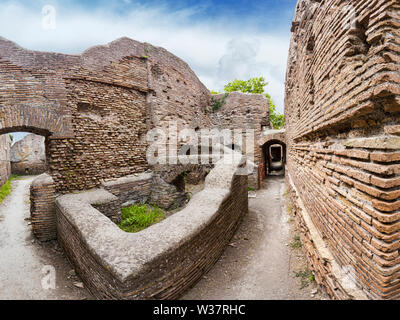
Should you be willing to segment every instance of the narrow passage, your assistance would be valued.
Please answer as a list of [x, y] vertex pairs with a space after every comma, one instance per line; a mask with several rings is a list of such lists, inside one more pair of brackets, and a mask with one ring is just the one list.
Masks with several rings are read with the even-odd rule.
[[304, 255], [301, 250], [299, 241], [294, 230], [294, 224], [286, 208], [284, 176], [269, 176], [262, 189], [256, 192], [256, 198], [249, 198], [249, 214], [244, 218], [243, 222], [231, 243], [221, 258], [209, 273], [193, 288], [185, 295], [182, 299], [209, 299], [216, 300], [225, 299], [232, 300], [241, 299], [248, 300], [252, 299], [259, 300], [293, 300], [326, 299], [325, 295], [317, 291], [317, 285], [309, 277]]
[[[21, 300], [68, 299], [86, 299], [90, 297], [85, 290], [75, 286], [80, 284], [80, 280], [75, 276], [73, 271], [63, 254], [56, 241], [43, 244], [37, 243], [32, 234], [29, 219], [30, 215], [29, 186], [35, 177], [23, 177], [12, 182], [13, 188], [12, 192], [0, 205], [0, 300], [16, 299]], [[55, 289], [52, 289], [48, 271], [53, 266], [55, 271]], [[42, 280], [45, 285], [43, 289]]]

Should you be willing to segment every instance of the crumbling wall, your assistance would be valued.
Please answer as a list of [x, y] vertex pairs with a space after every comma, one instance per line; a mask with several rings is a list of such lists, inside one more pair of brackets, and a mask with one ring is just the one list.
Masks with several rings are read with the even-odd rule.
[[25, 175], [27, 174], [36, 175], [44, 173], [46, 170], [45, 140], [44, 137], [33, 134], [29, 134], [19, 141], [18, 141], [12, 145], [10, 158], [11, 164], [11, 170], [13, 174]]
[[[8, 40], [0, 38], [0, 133], [23, 131], [35, 133], [46, 137], [46, 157], [48, 172], [54, 180], [57, 192], [65, 193], [77, 190], [84, 190], [100, 186], [102, 181], [145, 172], [149, 170], [146, 155], [147, 146], [146, 133], [156, 127], [167, 129], [171, 120], [177, 123], [177, 131], [186, 128], [210, 128], [212, 120], [205, 110], [212, 104], [210, 92], [199, 80], [187, 64], [164, 49], [126, 38], [122, 38], [103, 46], [95, 46], [78, 55], [69, 55], [31, 51], [22, 48]], [[236, 109], [238, 103], [243, 105], [236, 112], [245, 125], [252, 122], [251, 117], [256, 111], [248, 112], [244, 109], [252, 106], [251, 100], [258, 100], [246, 94], [231, 106]], [[229, 124], [228, 109], [227, 114], [221, 113]], [[240, 127], [241, 122], [234, 123]]]
[[11, 140], [8, 134], [4, 135], [1, 135], [0, 138], [0, 186], [2, 186], [10, 177], [11, 173], [10, 156], [11, 144]]
[[[368, 297], [379, 299], [396, 299], [400, 297], [400, 259], [399, 255], [400, 241], [400, 164], [400, 77], [399, 73], [400, 59], [399, 2], [394, 0], [324, 1], [300, 0], [297, 6], [293, 26], [287, 73], [285, 106], [286, 124], [286, 139], [288, 146], [288, 176], [296, 187], [307, 212], [335, 259], [343, 269], [354, 270], [356, 285], [364, 290]], [[320, 274], [319, 281], [331, 292], [335, 290], [322, 266], [315, 265], [323, 262], [314, 257], [309, 260], [311, 267]], [[309, 249], [309, 256], [313, 255]]]
[[[258, 146], [258, 142], [262, 139], [262, 128], [270, 128], [269, 111], [269, 103], [265, 96], [258, 94], [250, 94], [234, 92], [229, 94], [222, 94], [214, 96], [214, 105], [207, 108], [210, 121], [209, 128], [222, 130], [227, 129], [232, 130], [232, 137], [234, 134], [234, 130], [241, 130], [243, 135], [243, 139], [239, 145], [242, 148], [243, 154], [248, 156], [248, 159], [254, 162], [253, 173], [249, 175], [249, 186], [253, 188], [258, 188], [258, 177], [259, 165], [263, 162], [262, 148]], [[253, 143], [249, 146], [245, 145], [247, 137], [253, 139]], [[215, 109], [215, 101], [219, 101], [219, 108]]]
[[33, 234], [41, 241], [47, 241], [57, 239], [57, 229], [54, 203], [56, 195], [55, 194], [55, 184], [53, 178], [45, 173], [36, 178], [32, 183], [30, 187], [30, 208], [32, 228]]
[[108, 202], [115, 203], [117, 198], [106, 190], [100, 189], [74, 194], [60, 196], [56, 201], [56, 213], [59, 230], [59, 240], [65, 250], [66, 254], [85, 285], [96, 298], [105, 299], [176, 299], [212, 268], [233, 236], [243, 217], [248, 212], [248, 196], [247, 175], [239, 175], [238, 169], [243, 163], [241, 155], [236, 155], [233, 164], [225, 164], [222, 159], [206, 178], [205, 188], [194, 196], [185, 208], [164, 220], [138, 233], [130, 234], [121, 230], [104, 215], [104, 211], [97, 210], [92, 206], [101, 202], [103, 206]]

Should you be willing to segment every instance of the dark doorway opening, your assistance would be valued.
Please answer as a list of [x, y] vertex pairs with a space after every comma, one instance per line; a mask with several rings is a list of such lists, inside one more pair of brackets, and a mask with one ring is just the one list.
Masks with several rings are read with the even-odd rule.
[[264, 164], [265, 176], [274, 175], [283, 175], [284, 173], [286, 161], [286, 144], [279, 140], [271, 140], [266, 142], [263, 146], [263, 160]]

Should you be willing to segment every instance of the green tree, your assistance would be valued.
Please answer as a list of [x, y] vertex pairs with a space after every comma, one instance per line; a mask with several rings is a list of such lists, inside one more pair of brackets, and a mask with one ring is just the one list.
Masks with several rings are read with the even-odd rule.
[[[229, 83], [223, 88], [226, 93], [237, 91], [245, 93], [262, 94], [267, 98], [269, 102], [269, 106], [270, 120], [272, 125], [274, 129], [280, 129], [284, 127], [285, 122], [284, 115], [276, 111], [276, 106], [274, 102], [269, 94], [265, 92], [265, 88], [268, 84], [264, 77], [257, 77], [246, 80], [248, 81], [235, 79], [234, 81]], [[214, 91], [211, 92], [214, 94]]]
[[212, 90], [210, 91], [212, 95], [216, 95], [221, 94], [221, 92], [217, 92], [217, 91]]

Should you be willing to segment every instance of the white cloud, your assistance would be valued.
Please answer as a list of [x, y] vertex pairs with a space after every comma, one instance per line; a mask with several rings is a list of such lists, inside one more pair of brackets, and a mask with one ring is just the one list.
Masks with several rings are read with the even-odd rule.
[[[279, 111], [283, 112], [284, 79], [289, 41], [289, 32], [271, 32], [267, 30], [258, 32], [234, 22], [221, 19], [207, 22], [192, 22], [192, 16], [201, 11], [201, 7], [169, 12], [165, 6], [155, 7], [137, 6], [129, 12], [125, 12], [122, 16], [115, 14], [111, 8], [88, 10], [56, 5], [56, 30], [43, 30], [41, 8], [25, 7], [17, 2], [3, 2], [0, 6], [0, 24], [1, 36], [9, 39], [28, 49], [69, 53], [79, 53], [93, 45], [104, 44], [123, 36], [127, 36], [139, 41], [145, 41], [165, 48], [189, 63], [200, 79], [209, 89], [222, 90], [224, 84], [236, 78], [245, 80], [253, 76], [264, 76], [269, 83], [267, 90], [275, 101]], [[127, 4], [131, 0], [122, 0]]]

